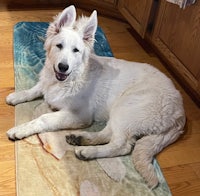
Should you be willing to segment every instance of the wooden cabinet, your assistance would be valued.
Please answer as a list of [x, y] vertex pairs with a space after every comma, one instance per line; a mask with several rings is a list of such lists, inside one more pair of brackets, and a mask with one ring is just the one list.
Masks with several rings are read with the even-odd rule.
[[181, 9], [176, 5], [169, 3], [164, 0], [161, 0], [158, 13], [152, 38], [153, 43], [160, 53], [168, 63], [170, 67], [179, 78], [189, 89], [197, 99], [200, 104], [200, 1], [198, 1], [193, 5], [190, 6], [185, 9]]
[[145, 36], [145, 34], [150, 16], [151, 9], [153, 4], [153, 0], [119, 0], [118, 4], [118, 8], [121, 13], [139, 34], [143, 37]]

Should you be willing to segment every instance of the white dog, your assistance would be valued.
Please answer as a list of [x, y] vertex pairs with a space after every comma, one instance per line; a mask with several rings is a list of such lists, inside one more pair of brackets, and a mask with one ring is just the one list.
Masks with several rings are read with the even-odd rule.
[[136, 168], [144, 178], [152, 189], [159, 183], [152, 164], [153, 156], [160, 152], [163, 148], [175, 141], [183, 133], [183, 129], [185, 122], [185, 117], [181, 95], [175, 88], [171, 80], [155, 68], [150, 65], [122, 60], [110, 57], [100, 57], [90, 53], [93, 47], [95, 34], [97, 27], [97, 14], [95, 10], [90, 17], [82, 17], [76, 21], [76, 12], [74, 6], [70, 6], [60, 13], [50, 25], [47, 31], [47, 37], [45, 42], [46, 56], [45, 66], [41, 72], [39, 81], [32, 89], [11, 93], [6, 99], [8, 104], [14, 105], [34, 99], [43, 96], [45, 100], [55, 112], [44, 114], [34, 120], [10, 129], [7, 133], [8, 137], [13, 140], [27, 137], [33, 134], [64, 129], [77, 129], [90, 126], [95, 121], [108, 121], [106, 126], [101, 132], [75, 132], [66, 136], [67, 142], [74, 145], [78, 145], [75, 149], [75, 153], [77, 157], [84, 160], [105, 157], [111, 157], [129, 154], [134, 146], [133, 155], [133, 160]]

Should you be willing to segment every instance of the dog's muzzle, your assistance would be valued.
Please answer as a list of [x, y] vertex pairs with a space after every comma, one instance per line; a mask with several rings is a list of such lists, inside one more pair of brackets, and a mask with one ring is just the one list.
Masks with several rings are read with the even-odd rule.
[[68, 70], [67, 69], [65, 70], [59, 68], [59, 71], [56, 70], [55, 65], [54, 68], [55, 75], [57, 79], [57, 80], [62, 81], [66, 80], [68, 76], [69, 76], [71, 72], [69, 73], [64, 72]]

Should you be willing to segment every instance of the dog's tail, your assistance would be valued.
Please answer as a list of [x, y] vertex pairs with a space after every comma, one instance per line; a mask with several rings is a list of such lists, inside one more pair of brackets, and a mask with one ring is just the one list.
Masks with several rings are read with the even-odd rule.
[[136, 169], [141, 175], [147, 183], [150, 188], [152, 189], [156, 187], [158, 185], [159, 181], [155, 171], [152, 163], [154, 156], [158, 153], [164, 148], [170, 144], [176, 141], [181, 134], [183, 133], [183, 129], [185, 122], [182, 117], [182, 119], [178, 122], [176, 124], [173, 128], [166, 132], [162, 134], [156, 135], [148, 135], [143, 137], [136, 142], [133, 152], [133, 161]]

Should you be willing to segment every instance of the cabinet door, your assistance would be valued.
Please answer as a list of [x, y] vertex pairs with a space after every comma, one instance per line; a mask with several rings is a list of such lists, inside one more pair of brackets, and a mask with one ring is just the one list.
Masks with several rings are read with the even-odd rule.
[[189, 88], [193, 90], [194, 94], [197, 94], [198, 97], [200, 97], [200, 36], [200, 1], [198, 1], [193, 5], [190, 6], [185, 9], [181, 9], [176, 5], [166, 2], [166, 0], [161, 0], [159, 10], [155, 27], [153, 34], [153, 42], [154, 44], [168, 62], [168, 63], [172, 69]]
[[142, 37], [144, 37], [148, 23], [149, 18], [151, 9], [153, 4], [153, 0], [119, 0], [118, 4], [118, 8], [121, 13], [133, 27]]

